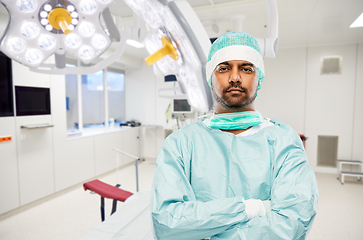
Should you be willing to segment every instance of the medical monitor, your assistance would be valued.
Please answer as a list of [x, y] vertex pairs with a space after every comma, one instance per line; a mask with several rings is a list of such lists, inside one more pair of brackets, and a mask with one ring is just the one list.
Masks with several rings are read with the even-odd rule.
[[177, 113], [191, 113], [193, 111], [191, 107], [186, 99], [173, 99], [172, 107], [173, 106], [172, 112]]
[[24, 86], [15, 86], [16, 106], [16, 116], [43, 115], [47, 115], [51, 114], [50, 97], [50, 92], [49, 88], [26, 87]]

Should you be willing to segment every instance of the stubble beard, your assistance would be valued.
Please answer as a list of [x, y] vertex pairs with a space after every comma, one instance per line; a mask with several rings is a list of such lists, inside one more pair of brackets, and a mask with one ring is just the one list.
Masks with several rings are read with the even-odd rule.
[[[254, 102], [257, 96], [257, 87], [256, 90], [255, 90], [253, 95], [248, 98], [244, 97], [247, 96], [248, 96], [248, 90], [244, 88], [243, 89], [244, 93], [245, 96], [242, 96], [239, 98], [243, 98], [237, 102], [232, 100], [237, 97], [230, 96], [232, 97], [226, 97], [226, 93], [228, 90], [228, 89], [223, 91], [222, 94], [222, 96], [218, 96], [213, 90], [213, 94], [216, 101], [217, 102], [224, 108], [230, 110], [241, 110], [248, 107], [250, 104]], [[231, 98], [233, 99], [228, 99]]]

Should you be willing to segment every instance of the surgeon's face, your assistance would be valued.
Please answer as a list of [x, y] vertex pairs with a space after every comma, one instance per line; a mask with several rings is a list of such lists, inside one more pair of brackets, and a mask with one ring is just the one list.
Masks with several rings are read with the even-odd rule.
[[258, 76], [257, 71], [253, 64], [249, 62], [241, 60], [234, 60], [220, 63], [213, 72], [212, 77], [212, 87], [215, 100], [215, 113], [221, 113], [243, 111], [254, 111], [254, 99], [255, 101], [258, 85]]

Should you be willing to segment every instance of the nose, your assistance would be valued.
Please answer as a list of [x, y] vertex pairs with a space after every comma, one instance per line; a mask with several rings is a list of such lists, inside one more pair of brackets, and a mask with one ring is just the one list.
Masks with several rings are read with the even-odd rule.
[[230, 77], [229, 82], [240, 82], [241, 84], [242, 80], [241, 77], [239, 73], [238, 68], [234, 68], [236, 67], [232, 68], [231, 74]]

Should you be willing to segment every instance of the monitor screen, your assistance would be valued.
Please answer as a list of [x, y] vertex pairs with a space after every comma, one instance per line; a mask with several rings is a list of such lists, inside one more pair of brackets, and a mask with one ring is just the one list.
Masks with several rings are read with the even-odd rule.
[[42, 115], [46, 115], [51, 114], [50, 103], [50, 93], [49, 88], [23, 87], [25, 86], [15, 86], [16, 104], [16, 116]]
[[187, 100], [185, 99], [174, 99], [173, 104], [173, 111], [176, 112], [190, 112], [191, 110], [191, 106], [189, 105]]
[[11, 59], [6, 56], [2, 53], [0, 51], [0, 67], [1, 65], [0, 72], [0, 117], [14, 116], [13, 95], [12, 73], [12, 68]]

